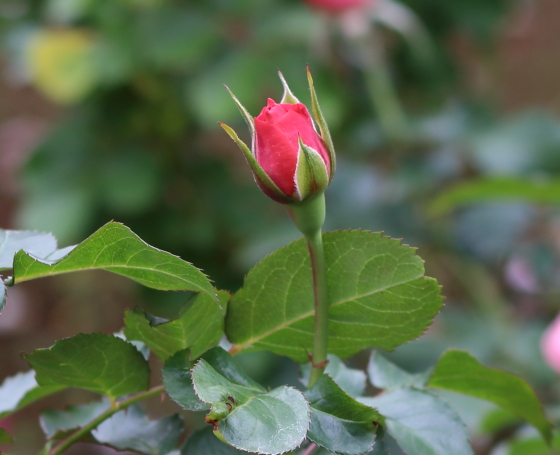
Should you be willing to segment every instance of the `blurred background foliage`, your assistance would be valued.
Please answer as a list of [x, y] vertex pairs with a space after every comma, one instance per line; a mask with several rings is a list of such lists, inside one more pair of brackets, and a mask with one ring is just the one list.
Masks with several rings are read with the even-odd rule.
[[[271, 202], [256, 189], [249, 170], [236, 146], [217, 125], [218, 120], [245, 132], [241, 116], [222, 85], [227, 84], [254, 116], [270, 97], [278, 100], [282, 93], [276, 70], [280, 68], [297, 96], [309, 105], [304, 65], [309, 64], [337, 149], [339, 168], [328, 193], [327, 229], [380, 230], [418, 248], [430, 274], [444, 286], [446, 306], [426, 336], [391, 353], [392, 359], [415, 372], [426, 368], [448, 347], [467, 348], [484, 363], [521, 374], [535, 386], [554, 418], [560, 416], [555, 406], [560, 400], [558, 376], [543, 363], [538, 342], [546, 326], [559, 310], [560, 220], [557, 204], [560, 200], [560, 66], [558, 17], [560, 6], [556, 0], [374, 0], [365, 12], [329, 16], [297, 0], [0, 0], [0, 225], [4, 228], [51, 230], [63, 246], [81, 241], [110, 219], [123, 222], [151, 244], [189, 260], [209, 274], [219, 288], [235, 291], [252, 265], [273, 250], [298, 237], [281, 206]], [[18, 354], [51, 345], [57, 338], [83, 332], [120, 330], [123, 308], [139, 304], [160, 317], [171, 317], [185, 301], [184, 295], [147, 292], [118, 278], [89, 274], [12, 288], [0, 324], [0, 379], [27, 367]], [[450, 397], [471, 427], [477, 453], [545, 454], [528, 430], [479, 400]], [[33, 454], [42, 441], [35, 415], [40, 408], [86, 401], [90, 397], [72, 392], [29, 409], [8, 423], [16, 437], [15, 454]], [[260, 381], [295, 382], [296, 369], [287, 362], [280, 361], [281, 378], [274, 378], [277, 359], [263, 353], [240, 356], [246, 367]], [[168, 402], [150, 404], [151, 413], [162, 414], [176, 408]], [[82, 446], [75, 453], [101, 453], [98, 448]], [[363, 367], [366, 353], [351, 361]]]

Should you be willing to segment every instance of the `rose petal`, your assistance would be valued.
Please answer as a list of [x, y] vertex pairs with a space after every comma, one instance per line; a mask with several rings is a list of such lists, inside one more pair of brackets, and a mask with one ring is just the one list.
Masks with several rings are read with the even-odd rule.
[[294, 178], [297, 162], [298, 148], [294, 147], [288, 137], [278, 126], [255, 117], [256, 141], [256, 159], [263, 169], [282, 192], [291, 197], [295, 190], [295, 185]]

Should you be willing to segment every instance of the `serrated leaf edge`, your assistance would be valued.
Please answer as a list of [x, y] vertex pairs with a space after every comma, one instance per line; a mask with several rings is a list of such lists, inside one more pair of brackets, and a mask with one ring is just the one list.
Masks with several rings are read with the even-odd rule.
[[[24, 250], [19, 250], [14, 256], [14, 262], [18, 255], [23, 254], [36, 261], [48, 266], [54, 266], [67, 258], [75, 252], [77, 247], [78, 247], [89, 240], [101, 230], [111, 226], [116, 225], [123, 227], [138, 240], [139, 240], [147, 247], [161, 253], [167, 254], [182, 261], [195, 269], [199, 272], [212, 284], [213, 280], [209, 276], [205, 274], [203, 270], [195, 266], [191, 263], [183, 259], [179, 256], [169, 252], [150, 245], [128, 227], [122, 223], [114, 221], [110, 221], [98, 229], [85, 239], [66, 255], [53, 262], [45, 262], [45, 259], [38, 258]], [[85, 267], [78, 270], [72, 271], [55, 272], [42, 275], [40, 277], [55, 276], [63, 274], [100, 269], [110, 271], [108, 267]], [[14, 269], [14, 281], [19, 283], [31, 280], [37, 278], [37, 277], [26, 278], [17, 280]], [[158, 270], [158, 273], [169, 275], [171, 274]], [[212, 297], [216, 300], [218, 296], [214, 293]], [[113, 267], [117, 269], [121, 267]]]
[[[234, 344], [231, 353], [236, 354], [246, 349], [250, 349], [254, 343], [285, 327], [293, 323], [313, 315], [315, 311], [312, 311], [275, 327], [275, 328], [261, 335], [257, 338], [252, 338], [245, 342], [238, 344]], [[384, 231], [373, 232], [373, 231], [358, 229], [338, 229], [340, 230], [326, 231], [322, 235], [336, 232], [349, 233], [353, 232], [374, 234], [381, 238], [389, 239], [389, 241], [398, 243], [398, 246], [405, 246], [414, 251], [414, 256], [420, 259], [422, 263], [423, 271], [425, 273], [425, 260], [416, 254], [418, 247], [413, 247], [407, 244], [403, 244], [403, 238], [397, 239], [384, 235]], [[303, 239], [301, 238], [295, 240], [280, 248], [268, 254], [255, 265], [244, 277], [244, 285], [247, 278], [251, 273], [257, 267], [271, 256], [281, 249], [289, 247]], [[439, 290], [438, 296], [440, 300], [439, 303], [443, 305], [444, 298], [441, 294], [442, 286], [438, 284], [435, 278], [424, 275], [417, 278], [423, 278], [436, 283]], [[431, 326], [431, 322], [417, 337], [403, 344], [416, 340], [426, 333]], [[245, 285], [232, 295], [232, 299], [238, 293], [245, 289]], [[432, 322], [442, 309], [440, 308], [430, 320]], [[342, 301], [334, 305], [329, 306], [336, 306], [347, 301]], [[399, 282], [390, 286], [399, 285]], [[375, 292], [381, 291], [385, 289], [380, 289]], [[361, 296], [356, 296], [353, 298], [358, 298]]]
[[[307, 430], [305, 431], [305, 435], [302, 439], [292, 450], [298, 449], [306, 439], [306, 436], [308, 432], [310, 423], [310, 409], [311, 407], [308, 401], [303, 394], [303, 393], [294, 387], [285, 385], [278, 388], [288, 388], [300, 393], [307, 404], [307, 413], [306, 417], [307, 423]], [[200, 401], [207, 404], [212, 404], [209, 402], [202, 400], [198, 392], [197, 387], [193, 378], [193, 372], [197, 365], [202, 361], [206, 362], [209, 366], [213, 368], [211, 364], [203, 359], [199, 359], [198, 361], [191, 370], [191, 380], [195, 394]], [[263, 451], [259, 452], [251, 452], [245, 449], [230, 443], [227, 444], [239, 450], [249, 453], [257, 453], [265, 455], [277, 455], [284, 452], [267, 452]], [[247, 404], [254, 397], [250, 397], [246, 402], [232, 410], [229, 415], [233, 414], [235, 410]], [[261, 395], [265, 395], [269, 392], [255, 391], [254, 396]], [[254, 391], [254, 390], [241, 385], [235, 384], [236, 386], [244, 388], [248, 390]], [[228, 382], [232, 382], [230, 380], [224, 377]], [[220, 373], [216, 371], [219, 374], [223, 377]]]
[[[303, 437], [293, 448], [288, 451], [289, 452], [298, 449], [303, 443], [307, 438], [309, 427], [311, 422], [310, 411], [311, 406], [301, 391], [300, 391], [294, 387], [284, 385], [277, 388], [286, 388], [294, 390], [299, 393], [307, 404], [307, 410], [306, 414], [307, 428]], [[263, 451], [255, 452], [251, 452], [247, 450], [230, 443], [229, 444], [233, 447], [239, 450], [250, 453], [256, 453], [266, 455], [279, 455], [277, 454], [288, 453], [286, 452], [269, 452]], [[247, 402], [232, 411], [230, 415], [234, 413], [237, 409], [243, 406], [255, 397], [251, 397]], [[259, 395], [267, 395], [269, 392], [260, 392]]]

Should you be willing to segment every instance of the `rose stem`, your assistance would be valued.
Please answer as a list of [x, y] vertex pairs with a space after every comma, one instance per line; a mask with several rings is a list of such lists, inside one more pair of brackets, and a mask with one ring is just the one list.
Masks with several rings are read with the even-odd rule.
[[315, 316], [314, 323], [314, 344], [311, 374], [308, 387], [311, 387], [321, 376], [326, 366], [327, 360], [328, 330], [328, 310], [329, 306], [327, 290], [327, 286], [326, 265], [321, 231], [319, 230], [313, 237], [307, 237], [308, 247], [310, 254], [313, 280]]
[[327, 364], [328, 326], [328, 312], [329, 304], [327, 286], [327, 278], [325, 257], [322, 239], [322, 227], [325, 217], [325, 201], [324, 194], [322, 193], [302, 203], [287, 206], [288, 212], [295, 225], [306, 238], [310, 255], [313, 281], [314, 303], [315, 314], [314, 321], [314, 338], [311, 374], [308, 387], [311, 387], [321, 376]]

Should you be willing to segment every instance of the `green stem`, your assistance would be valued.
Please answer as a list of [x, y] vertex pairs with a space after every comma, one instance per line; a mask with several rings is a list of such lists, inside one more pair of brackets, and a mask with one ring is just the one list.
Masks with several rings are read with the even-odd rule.
[[114, 407], [112, 407], [84, 426], [75, 432], [67, 438], [59, 445], [54, 449], [47, 454], [49, 455], [58, 455], [63, 453], [67, 449], [97, 427], [99, 425], [116, 413], [124, 409], [133, 404], [153, 396], [156, 396], [164, 391], [164, 386], [160, 385], [135, 395], [120, 402], [116, 402]]
[[306, 238], [310, 255], [313, 281], [315, 317], [314, 322], [314, 341], [312, 361], [312, 369], [309, 384], [310, 388], [322, 375], [327, 363], [328, 331], [328, 314], [329, 302], [328, 298], [326, 264], [321, 232], [325, 217], [325, 195], [321, 193], [301, 203], [287, 206], [288, 212], [295, 225]]
[[383, 38], [375, 26], [371, 26], [366, 33], [347, 37], [353, 45], [358, 57], [358, 62], [364, 72], [367, 88], [371, 102], [384, 132], [392, 143], [397, 144], [406, 141], [409, 131], [407, 118], [401, 103], [395, 86], [391, 76], [383, 44]]
[[327, 289], [327, 284], [326, 265], [321, 231], [318, 231], [312, 236], [307, 237], [308, 246], [310, 254], [313, 278], [314, 298], [315, 315], [314, 324], [314, 343], [311, 374], [308, 387], [313, 386], [323, 373], [327, 363], [328, 331], [328, 313], [329, 305]]

